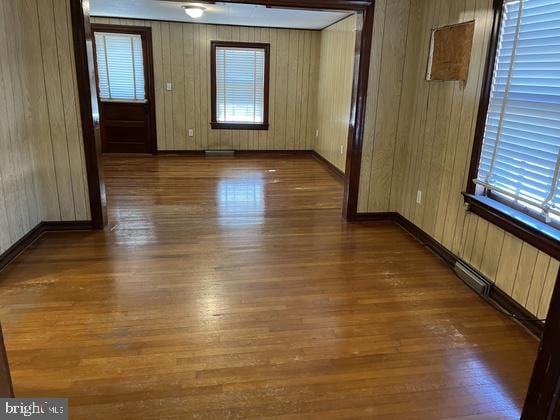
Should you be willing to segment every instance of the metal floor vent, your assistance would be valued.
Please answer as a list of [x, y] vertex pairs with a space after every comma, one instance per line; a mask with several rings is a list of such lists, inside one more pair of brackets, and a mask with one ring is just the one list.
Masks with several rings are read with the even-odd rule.
[[206, 150], [205, 153], [205, 155], [209, 157], [226, 156], [234, 156], [235, 152], [234, 150]]
[[490, 293], [492, 283], [482, 275], [471, 268], [468, 265], [461, 261], [457, 261], [455, 265], [454, 270], [457, 276], [463, 280], [466, 284], [474, 290], [480, 295], [487, 297]]

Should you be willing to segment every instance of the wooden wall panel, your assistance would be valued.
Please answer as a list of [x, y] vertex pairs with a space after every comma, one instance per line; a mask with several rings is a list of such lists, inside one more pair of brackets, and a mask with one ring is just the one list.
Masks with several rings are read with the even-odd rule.
[[41, 221], [59, 221], [86, 220], [90, 218], [79, 112], [71, 31], [69, 4], [66, 0], [0, 0], [0, 150], [0, 253], [4, 251]]
[[371, 208], [386, 208], [389, 204], [397, 132], [403, 85], [403, 72], [409, 22], [411, 9], [415, 7], [415, 3], [408, 0], [376, 2], [375, 25], [380, 28], [374, 28], [374, 37], [373, 66], [370, 72], [370, 83], [368, 95], [366, 125], [364, 142], [368, 144], [364, 149], [361, 173], [362, 180], [361, 187], [365, 191], [375, 190], [377, 194], [367, 194], [359, 202], [360, 212], [364, 207]]
[[357, 19], [354, 14], [347, 18], [332, 25], [321, 31], [321, 40], [319, 70], [319, 83], [317, 99], [317, 122], [318, 136], [315, 140], [314, 150], [343, 172], [345, 171], [346, 155], [351, 108], [352, 91], [356, 36], [355, 32]]
[[[316, 79], [313, 70], [313, 61], [319, 46], [316, 40], [321, 37], [318, 31], [197, 24], [94, 17], [91, 22], [151, 27], [154, 56], [158, 150], [195, 150], [218, 149], [253, 150], [312, 150], [315, 129]], [[210, 44], [211, 40], [261, 42], [271, 43], [271, 62], [269, 115], [270, 129], [266, 131], [236, 130], [212, 130], [210, 126], [211, 110], [210, 81]], [[167, 82], [173, 83], [173, 90], [168, 92], [165, 88]], [[194, 129], [194, 137], [188, 137], [188, 128]]]
[[[397, 2], [376, 2], [376, 20], [375, 37], [383, 41], [374, 44], [368, 101], [368, 116], [360, 187], [359, 210], [363, 212], [397, 211], [429, 234], [440, 243], [479, 270], [522, 305], [539, 317], [545, 316], [559, 264], [556, 260], [466, 210], [460, 193], [465, 189], [469, 164], [492, 16], [492, 0], [411, 0], [408, 21], [391, 16], [390, 8], [398, 8]], [[469, 21], [475, 19], [475, 29], [468, 80], [464, 82], [425, 82], [430, 34], [433, 27]], [[382, 89], [389, 87], [394, 96], [399, 96], [400, 106], [397, 111], [396, 136], [392, 129], [378, 129], [380, 113], [395, 111], [395, 99], [384, 100]], [[398, 70], [399, 65], [403, 65], [402, 86], [383, 82], [383, 70], [386, 65]], [[406, 34], [404, 55], [398, 48], [390, 49], [385, 46], [402, 44], [402, 33]], [[378, 150], [378, 144], [388, 144], [395, 142], [392, 149]], [[416, 202], [418, 190], [422, 191], [421, 203]], [[385, 178], [390, 182], [389, 200]], [[383, 24], [379, 21], [381, 15], [388, 21]]]

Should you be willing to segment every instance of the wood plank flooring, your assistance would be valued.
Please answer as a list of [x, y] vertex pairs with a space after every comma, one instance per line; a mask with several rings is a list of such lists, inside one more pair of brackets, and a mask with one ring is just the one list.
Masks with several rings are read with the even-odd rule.
[[311, 156], [242, 156], [235, 158], [211, 158], [180, 156], [106, 156], [104, 161], [110, 211], [110, 224], [106, 231], [47, 233], [0, 274], [0, 313], [17, 396], [52, 396], [69, 397], [71, 419], [259, 418], [488, 419], [518, 418], [537, 348], [537, 341], [519, 326], [486, 304], [457, 279], [448, 267], [392, 222], [348, 224], [341, 220], [342, 184]]

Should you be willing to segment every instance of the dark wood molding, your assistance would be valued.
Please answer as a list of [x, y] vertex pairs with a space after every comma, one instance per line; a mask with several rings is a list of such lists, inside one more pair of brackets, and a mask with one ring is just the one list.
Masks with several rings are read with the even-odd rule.
[[[538, 228], [511, 216], [511, 215], [499, 210], [499, 203], [494, 206], [489, 205], [487, 198], [465, 193], [464, 196], [465, 201], [469, 206], [469, 211], [492, 223], [549, 255], [556, 259], [560, 259], [560, 241], [550, 236], [545, 234]], [[537, 225], [543, 223], [536, 221]]]
[[331, 173], [338, 179], [342, 181], [343, 181], [345, 176], [343, 171], [342, 171], [325, 158], [317, 152], [313, 150], [310, 154], [317, 160]]
[[489, 297], [492, 300], [508, 312], [514, 315], [517, 320], [526, 328], [533, 333], [536, 337], [541, 338], [543, 333], [544, 323], [536, 317], [507, 294], [494, 284], [490, 291]]
[[486, 123], [486, 119], [489, 105], [495, 64], [495, 59], [498, 47], [500, 26], [502, 21], [504, 0], [494, 0], [493, 5], [493, 21], [486, 59], [483, 82], [482, 84], [479, 103], [477, 119], [468, 176], [466, 190], [469, 193], [474, 194], [476, 190], [476, 186], [473, 181], [477, 177]]
[[83, 220], [85, 221], [45, 221], [41, 223], [42, 228], [44, 232], [72, 231], [79, 231], [90, 230], [94, 229], [91, 221]]
[[0, 271], [4, 268], [44, 233], [54, 231], [83, 230], [90, 230], [95, 228], [92, 221], [45, 221], [38, 224], [9, 248], [0, 255]]
[[456, 262], [460, 260], [458, 256], [457, 256], [416, 225], [398, 213], [396, 217], [396, 222], [420, 242], [432, 251], [442, 259], [451, 267], [455, 266]]
[[[91, 23], [92, 32], [99, 32], [136, 34], [142, 36], [143, 57], [145, 76], [145, 88], [150, 124], [150, 153], [157, 154], [157, 137], [156, 104], [155, 85], [153, 61], [153, 53], [152, 28], [145, 26], [103, 24]], [[92, 34], [95, 81], [95, 91], [99, 102], [98, 78], [95, 39]]]
[[93, 48], [93, 37], [89, 19], [89, 0], [70, 0], [74, 53], [82, 130], [91, 216], [94, 228], [101, 229], [107, 224], [107, 212], [106, 195], [101, 162], [101, 144], [99, 122], [99, 108], [96, 91]]
[[524, 420], [552, 420], [560, 418], [560, 273], [556, 280], [556, 284], [554, 288], [543, 334], [533, 372], [521, 417]]
[[[270, 67], [270, 43], [241, 42], [221, 41], [211, 41], [211, 125], [212, 129], [247, 130], [269, 130], [269, 121]], [[264, 97], [263, 122], [258, 124], [222, 122], [217, 122], [216, 77], [216, 47], [235, 48], [251, 48], [264, 50], [265, 55], [264, 70]]]
[[238, 130], [258, 130], [265, 131], [269, 130], [269, 124], [267, 123], [260, 124], [242, 123], [231, 123], [215, 122], [211, 122], [211, 129]]
[[[280, 158], [288, 156], [293, 157], [311, 156], [315, 152], [312, 150], [264, 150], [253, 149], [249, 150], [207, 150], [210, 152], [234, 152], [230, 157], [238, 156], [253, 157]], [[191, 156], [206, 157], [206, 150], [159, 150], [156, 154], [167, 156]], [[223, 155], [224, 157], [228, 157], [228, 155]], [[211, 158], [214, 159], [219, 156], [213, 157]]]
[[356, 222], [378, 221], [383, 220], [387, 220], [391, 221], [396, 222], [398, 217], [398, 212], [371, 212], [365, 213], [361, 212], [357, 213], [353, 221]]
[[360, 222], [387, 220], [395, 222], [397, 224], [425, 246], [445, 261], [450, 267], [454, 267], [459, 258], [454, 254], [413, 223], [401, 215], [397, 212], [372, 212], [370, 213], [358, 213], [355, 218], [355, 221]]
[[0, 398], [14, 398], [14, 394], [10, 371], [9, 366], [7, 354], [5, 346], [3, 334], [1, 324], [0, 326]]
[[25, 249], [33, 243], [43, 232], [42, 224], [40, 223], [23, 236], [5, 251], [0, 255], [0, 270], [1, 270], [18, 256]]
[[[355, 3], [356, 8], [361, 3], [357, 17], [355, 56], [351, 109], [351, 119], [349, 127], [347, 153], [345, 169], [345, 181], [343, 205], [343, 217], [347, 220], [351, 221], [356, 219], [357, 212], [362, 151], [366, 119], [366, 108], [370, 61], [373, 34], [374, 12], [374, 3], [350, 2], [346, 3]], [[331, 1], [331, 6], [335, 7], [341, 1]]]
[[158, 150], [156, 155], [166, 155], [170, 156], [174, 155], [191, 156], [202, 156], [206, 155], [204, 150], [197, 151], [199, 150]]
[[331, 10], [346, 11], [348, 10], [359, 11], [363, 10], [372, 4], [372, 0], [300, 0], [302, 1], [294, 0], [224, 0], [223, 3], [236, 3], [262, 5], [273, 8], [290, 8], [301, 9], [299, 8], [318, 10]]
[[258, 150], [236, 150], [234, 155], [245, 156], [258, 157], [260, 156], [270, 158], [280, 158], [288, 156], [292, 157], [296, 157], [298, 156], [303, 157], [312, 155], [314, 151], [308, 150]]
[[[355, 219], [360, 222], [386, 220], [392, 221], [398, 224], [412, 236], [438, 256], [451, 268], [453, 269], [458, 261], [462, 261], [459, 257], [438, 242], [423, 230], [398, 213], [394, 212], [379, 212], [375, 213], [359, 213]], [[541, 337], [543, 330], [543, 323], [535, 316], [520, 305], [511, 297], [502, 291], [497, 286], [492, 285], [489, 298], [492, 302], [502, 308], [507, 312], [513, 315], [514, 318], [537, 337]], [[475, 268], [466, 263], [473, 271], [478, 272]]]

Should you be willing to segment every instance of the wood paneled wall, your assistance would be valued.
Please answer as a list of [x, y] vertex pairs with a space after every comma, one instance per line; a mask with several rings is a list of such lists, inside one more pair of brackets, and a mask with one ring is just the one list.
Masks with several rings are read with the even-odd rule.
[[55, 221], [86, 220], [90, 218], [81, 129], [73, 53], [69, 5], [68, 0], [0, 0], [0, 254], [41, 221]]
[[319, 84], [317, 98], [317, 123], [318, 135], [315, 142], [314, 150], [342, 171], [345, 172], [347, 143], [351, 108], [352, 90], [356, 37], [356, 16], [352, 15], [321, 31], [321, 42], [319, 66]]
[[420, 0], [376, 0], [375, 5], [373, 36], [366, 111], [367, 112], [362, 155], [358, 207], [358, 212], [377, 211], [386, 211], [389, 205], [397, 132], [401, 115], [401, 98], [402, 92], [409, 92], [412, 86], [403, 82], [403, 73], [406, 48], [416, 41], [409, 34], [409, 28], [418, 17]]
[[[316, 31], [181, 23], [107, 18], [93, 18], [91, 22], [152, 27], [158, 145], [158, 150], [195, 150], [218, 149], [253, 150], [312, 150], [316, 117], [316, 100], [320, 38], [320, 32]], [[211, 115], [210, 76], [210, 44], [211, 40], [262, 42], [271, 44], [271, 59], [269, 117], [270, 127], [268, 131], [212, 130], [210, 126]], [[167, 82], [173, 83], [173, 91], [164, 90]], [[194, 129], [194, 137], [188, 137], [188, 128]]]
[[[461, 193], [465, 189], [476, 120], [485, 59], [492, 19], [492, 0], [411, 0], [408, 20], [397, 17], [399, 7], [406, 7], [406, 1], [393, 2], [378, 0], [376, 8], [376, 37], [383, 33], [383, 42], [375, 48], [382, 50], [380, 56], [374, 50], [372, 75], [369, 82], [375, 86], [367, 101], [377, 100], [376, 114], [370, 113], [366, 138], [360, 194], [360, 212], [397, 211], [495, 282], [497, 286], [538, 317], [545, 317], [560, 262], [465, 210]], [[475, 19], [475, 33], [468, 82], [425, 82], [425, 75], [431, 29], [438, 26], [467, 21]], [[422, 191], [421, 204], [416, 203], [417, 191]], [[381, 30], [380, 16], [387, 22]]]

